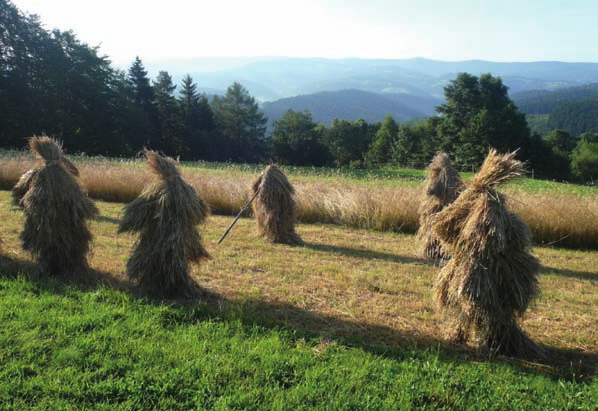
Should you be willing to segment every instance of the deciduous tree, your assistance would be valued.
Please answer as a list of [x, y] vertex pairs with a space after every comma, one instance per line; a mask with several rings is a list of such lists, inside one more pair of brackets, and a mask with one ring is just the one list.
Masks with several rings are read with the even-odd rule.
[[289, 109], [281, 119], [277, 120], [273, 123], [273, 130], [271, 136], [271, 151], [275, 161], [281, 164], [289, 164], [299, 166], [324, 166], [330, 159], [330, 153], [327, 147], [322, 143], [322, 134], [319, 130], [318, 125], [313, 121], [311, 113], [306, 110], [302, 112]]
[[387, 114], [379, 129], [376, 133], [367, 154], [367, 161], [369, 165], [383, 165], [393, 161], [392, 149], [393, 143], [397, 138], [399, 127], [391, 115]]
[[437, 108], [442, 118], [439, 128], [439, 133], [442, 138], [442, 149], [450, 154], [456, 164], [462, 166], [477, 166], [481, 164], [490, 147], [494, 148], [500, 152], [506, 152], [518, 150], [518, 158], [527, 160], [530, 134], [524, 114], [520, 113], [508, 96], [508, 89], [499, 77], [494, 77], [490, 74], [484, 74], [479, 77], [466, 73], [461, 73], [444, 89], [446, 102]]

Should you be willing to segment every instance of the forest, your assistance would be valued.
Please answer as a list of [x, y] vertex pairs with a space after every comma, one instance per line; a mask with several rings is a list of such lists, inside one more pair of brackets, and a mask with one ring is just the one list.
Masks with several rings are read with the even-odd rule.
[[[427, 118], [397, 121], [390, 114], [381, 122], [368, 123], [365, 119], [333, 119], [330, 124], [317, 123], [309, 111], [288, 110], [267, 129], [267, 120], [259, 103], [241, 83], [233, 82], [223, 95], [210, 96], [200, 92], [198, 81], [187, 74], [177, 85], [166, 69], [151, 80], [140, 56], [136, 58], [126, 71], [113, 67], [109, 57], [100, 55], [98, 49], [81, 42], [72, 31], [46, 30], [37, 16], [24, 14], [8, 0], [0, 0], [0, 149], [24, 149], [28, 137], [45, 134], [61, 141], [66, 153], [113, 157], [132, 157], [146, 147], [181, 160], [244, 163], [273, 162], [298, 166], [321, 166], [363, 168], [401, 167], [424, 168], [439, 150], [447, 152], [458, 169], [471, 171], [478, 168], [491, 147], [503, 152], [515, 150], [535, 177], [563, 181], [593, 182], [598, 176], [598, 134], [564, 131], [576, 124], [579, 107], [564, 106], [550, 114], [551, 131], [546, 136], [531, 132], [525, 116], [509, 96], [507, 87], [500, 78], [489, 73], [478, 76], [461, 72], [444, 88], [445, 102], [436, 108], [436, 114]], [[576, 103], [586, 112], [595, 113], [597, 108], [594, 100]]]

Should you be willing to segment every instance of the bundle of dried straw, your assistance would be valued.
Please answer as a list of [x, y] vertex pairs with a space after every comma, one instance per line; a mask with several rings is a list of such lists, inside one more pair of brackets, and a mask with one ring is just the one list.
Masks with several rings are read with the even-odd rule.
[[184, 181], [178, 168], [176, 161], [168, 157], [164, 157], [153, 151], [146, 150], [145, 155], [152, 171], [158, 176], [159, 180], [145, 188], [143, 192], [133, 201], [125, 206], [124, 215], [117, 232], [135, 232], [140, 234], [127, 264], [127, 277], [137, 281], [141, 287], [151, 294], [172, 297], [187, 297], [196, 295], [198, 289], [189, 272], [189, 263], [212, 259], [202, 244], [197, 225], [205, 222], [209, 214], [209, 208], [206, 202], [198, 196], [193, 187]]
[[471, 184], [452, 204], [436, 215], [433, 231], [452, 257], [440, 271], [435, 288], [435, 295], [440, 306], [455, 315], [456, 323], [452, 331], [452, 339], [462, 342], [476, 336], [479, 345], [501, 354], [520, 356], [533, 356], [541, 354], [541, 350], [520, 328], [517, 321], [525, 312], [533, 298], [539, 294], [538, 276], [540, 265], [538, 259], [531, 255], [531, 233], [524, 221], [507, 209], [504, 196], [497, 192], [495, 186], [524, 174], [523, 164], [515, 159], [515, 153], [499, 155], [495, 150], [491, 150], [483, 165]]
[[252, 205], [253, 211], [256, 218], [259, 235], [274, 243], [280, 243], [294, 245], [304, 244], [299, 235], [295, 232], [296, 214], [295, 190], [283, 172], [275, 165], [270, 165], [266, 169], [252, 184], [253, 193], [259, 193]]
[[421, 251], [424, 257], [434, 260], [448, 260], [450, 257], [442, 247], [440, 241], [434, 236], [433, 232], [434, 216], [454, 201], [464, 189], [465, 185], [458, 172], [452, 165], [449, 156], [445, 153], [441, 152], [436, 155], [430, 164], [427, 169], [428, 177], [425, 188], [425, 196], [419, 210], [419, 226], [416, 236], [418, 247]]
[[43, 161], [39, 166], [25, 173], [13, 189], [13, 202], [24, 209], [25, 219], [23, 231], [20, 236], [24, 250], [28, 251], [36, 257], [37, 266], [33, 277], [64, 274], [69, 275], [85, 273], [89, 268], [87, 258], [89, 252], [92, 235], [87, 226], [86, 220], [96, 216], [99, 212], [96, 206], [88, 197], [76, 179], [79, 173], [75, 165], [62, 154], [61, 144], [48, 137], [31, 137], [29, 144], [31, 151], [37, 154]]

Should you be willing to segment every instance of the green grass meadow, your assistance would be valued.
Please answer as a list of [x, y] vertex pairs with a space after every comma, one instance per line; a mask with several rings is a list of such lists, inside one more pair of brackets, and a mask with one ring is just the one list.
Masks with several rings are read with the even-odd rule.
[[[29, 279], [34, 266], [31, 257], [20, 248], [19, 234], [23, 223], [23, 212], [11, 204], [10, 183], [32, 163], [4, 161], [0, 156], [0, 331], [0, 410], [521, 410], [598, 410], [598, 251], [592, 248], [536, 244], [532, 252], [541, 260], [540, 287], [543, 292], [521, 320], [522, 329], [545, 350], [544, 358], [520, 359], [496, 356], [470, 345], [453, 345], [444, 339], [445, 315], [436, 308], [432, 289], [439, 268], [418, 255], [412, 230], [382, 229], [376, 221], [406, 210], [412, 213], [418, 199], [414, 194], [398, 205], [395, 191], [420, 192], [425, 176], [422, 171], [342, 171], [314, 169], [286, 169], [291, 181], [306, 198], [299, 204], [303, 218], [296, 228], [306, 245], [293, 247], [270, 243], [258, 237], [252, 216], [241, 218], [221, 245], [218, 240], [246, 200], [246, 189], [260, 167], [184, 164], [183, 172], [216, 211], [199, 230], [213, 260], [194, 266], [192, 276], [203, 292], [200, 298], [187, 300], [157, 300], [146, 296], [125, 277], [125, 266], [136, 237], [116, 232], [126, 201], [113, 199], [130, 196], [148, 181], [140, 166], [113, 162], [106, 166], [77, 160], [85, 186], [94, 192], [100, 215], [88, 223], [94, 236], [90, 258], [91, 274], [77, 278]], [[578, 230], [589, 238], [598, 232], [590, 199], [597, 198], [592, 188], [521, 180], [507, 187], [517, 206], [548, 197], [559, 200], [536, 202], [549, 210], [528, 218], [539, 233], [541, 222], [552, 223], [579, 199], [586, 214]], [[368, 207], [353, 207], [351, 189], [360, 204], [367, 195], [373, 199]], [[411, 227], [408, 223], [388, 223], [393, 227]], [[343, 203], [331, 194], [342, 193]], [[554, 236], [569, 235], [555, 229]], [[110, 201], [97, 198], [104, 192]]]
[[36, 284], [19, 277], [0, 280], [1, 330], [0, 400], [2, 409], [82, 409], [247, 410], [270, 409], [407, 410], [411, 409], [450, 410], [482, 409], [489, 410], [595, 410], [598, 388], [596, 382], [561, 378], [500, 359], [479, 361], [432, 347], [425, 348], [376, 347], [357, 342], [329, 341], [309, 333], [299, 333], [283, 325], [265, 326], [244, 317], [240, 306], [222, 312], [206, 303], [186, 304], [158, 304], [122, 291], [101, 287], [92, 291], [58, 283]]

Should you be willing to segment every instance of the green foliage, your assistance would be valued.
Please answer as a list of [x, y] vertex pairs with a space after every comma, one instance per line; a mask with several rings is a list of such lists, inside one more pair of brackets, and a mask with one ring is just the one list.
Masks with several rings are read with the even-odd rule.
[[372, 143], [366, 155], [367, 159], [368, 165], [384, 165], [388, 163], [392, 160], [392, 151], [393, 143], [397, 138], [399, 127], [393, 118], [392, 115], [388, 114], [382, 123], [380, 128], [375, 135]]
[[500, 152], [510, 152], [521, 149], [519, 156], [525, 160], [528, 156], [527, 148], [529, 143], [530, 133], [524, 116], [517, 108], [508, 97], [507, 88], [499, 77], [494, 77], [489, 74], [484, 74], [479, 77], [466, 73], [460, 73], [445, 89], [446, 102], [436, 109], [443, 117], [438, 129], [439, 134], [442, 138], [442, 149], [448, 153], [456, 166], [464, 167], [479, 166], [490, 148], [494, 148]]
[[177, 101], [180, 120], [180, 130], [175, 140], [177, 145], [176, 153], [186, 159], [198, 159], [213, 160], [217, 159], [217, 153], [223, 150], [218, 146], [218, 142], [214, 141], [210, 138], [210, 134], [214, 132], [216, 127], [214, 113], [209, 103], [206, 95], [198, 93], [197, 86], [189, 75], [183, 77], [180, 95]]
[[526, 114], [526, 120], [530, 129], [531, 133], [537, 133], [541, 136], [547, 136], [551, 130], [551, 129], [548, 123], [548, 114]]
[[224, 96], [215, 96], [212, 101], [211, 106], [214, 113], [217, 125], [225, 146], [229, 149], [228, 155], [222, 160], [231, 160], [237, 162], [254, 162], [264, 159], [266, 147], [265, 134], [267, 121], [254, 98], [249, 93], [240, 83], [234, 82], [227, 90]]
[[143, 147], [153, 147], [157, 145], [159, 125], [159, 120], [155, 102], [155, 93], [147, 73], [140, 58], [136, 57], [128, 71], [128, 80], [133, 87], [134, 105], [136, 110], [134, 134], [129, 137], [134, 147], [140, 149]]
[[372, 139], [372, 134], [378, 129], [369, 125], [365, 120], [361, 119], [353, 121], [335, 119], [329, 128], [323, 128], [324, 132], [324, 140], [333, 158], [335, 167], [344, 167], [348, 166], [356, 160], [363, 161], [369, 146]]
[[593, 134], [587, 133], [581, 138], [571, 155], [572, 161], [572, 168], [573, 174], [583, 182], [595, 182], [598, 178], [598, 134]]
[[566, 157], [568, 157], [576, 146], [578, 141], [575, 137], [571, 136], [567, 131], [558, 129], [554, 129], [546, 136], [545, 141], [552, 150], [557, 153], [561, 154]]
[[25, 144], [25, 138], [44, 132], [62, 140], [71, 151], [91, 151], [103, 154], [112, 154], [123, 146], [111, 132], [111, 122], [121, 107], [116, 107], [116, 94], [113, 86], [116, 76], [107, 58], [98, 54], [98, 48], [92, 48], [80, 42], [71, 31], [63, 32], [58, 30], [46, 31], [36, 16], [23, 15], [11, 2], [2, 1], [0, 15], [0, 130], [0, 140], [3, 147], [22, 148]]
[[579, 100], [565, 102], [556, 107], [549, 115], [549, 125], [554, 129], [563, 129], [567, 131], [572, 135], [577, 136], [587, 132], [598, 132], [598, 98]]
[[528, 146], [529, 158], [529, 163], [528, 170], [533, 173], [535, 178], [561, 180], [569, 180], [571, 172], [571, 168], [569, 159], [567, 155], [552, 148], [550, 144], [537, 133], [533, 133]]
[[298, 166], [308, 166], [310, 165], [318, 167], [323, 166], [331, 161], [331, 156], [328, 149], [323, 142], [322, 130], [313, 120], [310, 112], [306, 110], [302, 112], [290, 110], [288, 110], [281, 119], [274, 121], [270, 142], [272, 155], [275, 161], [281, 164], [286, 164]]
[[175, 155], [174, 141], [177, 139], [179, 132], [179, 126], [178, 109], [176, 99], [174, 95], [177, 86], [173, 82], [172, 78], [167, 71], [160, 71], [157, 78], [153, 83], [153, 87], [155, 96], [155, 101], [160, 129], [160, 141], [158, 149], [170, 156]]
[[521, 111], [527, 114], [535, 114], [548, 115], [559, 106], [564, 103], [577, 100], [594, 99], [598, 98], [598, 83], [592, 83], [581, 86], [564, 88], [551, 91], [536, 90], [527, 92], [517, 93], [512, 97], [515, 102]]

